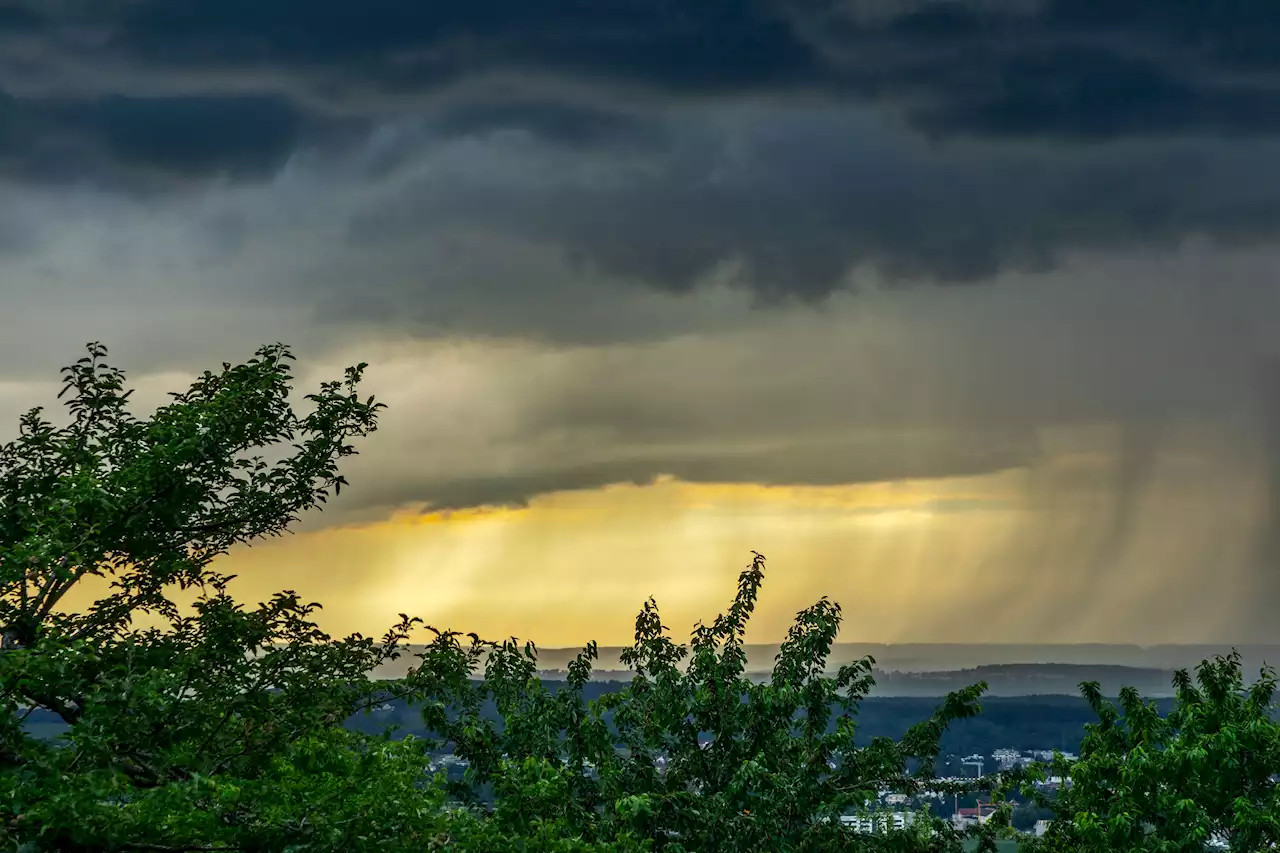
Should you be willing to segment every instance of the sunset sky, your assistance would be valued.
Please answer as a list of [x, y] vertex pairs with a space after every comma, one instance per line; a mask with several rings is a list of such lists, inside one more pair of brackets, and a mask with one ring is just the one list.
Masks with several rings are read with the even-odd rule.
[[137, 385], [140, 412], [223, 361], [245, 361], [261, 343], [292, 343], [305, 387], [367, 360], [367, 388], [388, 404], [380, 427], [345, 470], [353, 486], [294, 536], [233, 553], [220, 562], [250, 601], [287, 586], [324, 603], [327, 630], [381, 632], [403, 610], [441, 626], [560, 645], [627, 642], [638, 607], [652, 594], [678, 634], [724, 607], [753, 548], [769, 557], [770, 572], [751, 638], [779, 641], [796, 611], [825, 593], [844, 605], [849, 642], [1280, 642], [1280, 20], [1269, 3], [1192, 0], [474, 0], [452, 3], [411, 0], [0, 0], [0, 442], [15, 436], [19, 411], [55, 402], [59, 368], [100, 339]]

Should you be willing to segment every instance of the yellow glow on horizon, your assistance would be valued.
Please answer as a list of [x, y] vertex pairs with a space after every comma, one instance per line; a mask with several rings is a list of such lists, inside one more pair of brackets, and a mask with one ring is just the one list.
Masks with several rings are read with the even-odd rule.
[[[545, 646], [576, 646], [592, 638], [609, 645], [629, 641], [638, 607], [653, 594], [677, 637], [684, 636], [696, 620], [714, 617], [732, 598], [736, 576], [756, 549], [769, 556], [770, 569], [751, 633], [762, 643], [781, 639], [796, 612], [824, 593], [842, 601], [859, 638], [897, 637], [908, 614], [918, 608], [918, 589], [885, 578], [910, 578], [917, 570], [903, 554], [924, 552], [940, 530], [953, 553], [973, 562], [980, 558], [979, 526], [999, 535], [1000, 512], [989, 509], [952, 519], [932, 508], [950, 502], [997, 500], [1016, 475], [979, 479], [829, 487], [697, 484], [665, 479], [643, 487], [629, 484], [540, 496], [524, 507], [432, 512], [406, 507], [382, 521], [309, 532], [236, 551], [218, 563], [220, 570], [237, 573], [240, 595], [256, 599], [283, 585], [327, 604], [322, 625], [336, 633], [377, 631], [405, 611], [441, 628], [474, 630], [487, 637], [530, 637]], [[932, 590], [959, 589], [959, 580], [929, 578]]]
[[[772, 486], [749, 483], [692, 483], [671, 479], [541, 495], [524, 506], [435, 511], [420, 504], [386, 512], [381, 520], [320, 528], [238, 549], [216, 562], [216, 569], [237, 575], [231, 592], [250, 605], [284, 588], [325, 605], [317, 621], [329, 633], [380, 635], [403, 611], [439, 628], [532, 639], [543, 647], [575, 647], [593, 639], [606, 646], [630, 642], [636, 613], [648, 596], [655, 596], [674, 637], [685, 640], [693, 624], [722, 612], [732, 598], [737, 576], [755, 549], [769, 557], [769, 571], [748, 637], [751, 642], [779, 642], [799, 611], [824, 595], [841, 604], [846, 618], [840, 639], [853, 642], [1186, 642], [1186, 624], [1203, 625], [1205, 636], [1229, 624], [1231, 584], [1196, 567], [1221, 564], [1225, 573], [1240, 574], [1257, 519], [1239, 508], [1244, 481], [1200, 479], [1193, 455], [1170, 454], [1160, 474], [1168, 485], [1145, 492], [1120, 542], [1108, 543], [1115, 502], [1091, 485], [1112, 475], [1104, 457], [1064, 446], [1040, 470], [1015, 470], [975, 477], [837, 486]], [[86, 587], [65, 605], [78, 610], [93, 600]], [[1097, 584], [1105, 584], [1109, 594], [1099, 602]]]

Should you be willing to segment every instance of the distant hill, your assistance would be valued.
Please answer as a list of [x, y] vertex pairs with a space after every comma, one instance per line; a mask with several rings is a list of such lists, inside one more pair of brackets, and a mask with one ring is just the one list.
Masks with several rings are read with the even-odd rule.
[[[1117, 695], [1122, 687], [1132, 686], [1145, 696], [1152, 698], [1173, 696], [1172, 682], [1174, 671], [1149, 668], [1097, 665], [1055, 664], [1006, 664], [935, 672], [890, 672], [874, 669], [875, 685], [870, 695], [877, 697], [939, 697], [980, 681], [987, 682], [987, 696], [1017, 697], [1040, 696], [1080, 696], [1079, 685], [1084, 682], [1097, 681], [1106, 695]], [[593, 679], [599, 682], [626, 682], [633, 677], [632, 672], [621, 670], [596, 670]], [[547, 680], [563, 679], [563, 670], [543, 670], [540, 675]], [[751, 680], [767, 681], [767, 672], [749, 673]]]
[[[943, 753], [955, 755], [989, 754], [999, 748], [1079, 751], [1085, 724], [1098, 721], [1085, 701], [1078, 696], [1042, 695], [1013, 697], [993, 696], [982, 700], [983, 712], [977, 717], [958, 721], [951, 726], [942, 738]], [[857, 743], [865, 745], [878, 736], [900, 739], [911, 725], [927, 718], [937, 706], [938, 697], [872, 697], [862, 703], [858, 712]], [[399, 735], [412, 734], [422, 736], [427, 734], [418, 711], [398, 700], [390, 703], [385, 709], [369, 715], [359, 714], [348, 721], [348, 727], [376, 734], [391, 725], [397, 726]], [[66, 727], [50, 712], [36, 711], [24, 723], [30, 732], [39, 736], [54, 737], [66, 731]], [[586, 694], [591, 699], [620, 688], [618, 684], [598, 683], [587, 685]], [[967, 776], [973, 769], [952, 763], [945, 772]], [[481, 710], [485, 716], [496, 721], [498, 717], [492, 701], [487, 701]], [[1169, 714], [1173, 702], [1168, 699], [1156, 699], [1160, 714]], [[547, 687], [554, 691], [565, 688], [564, 682], [548, 682]]]
[[[1130, 684], [1151, 695], [1168, 694], [1174, 670], [1193, 667], [1210, 656], [1231, 652], [1230, 645], [1171, 645], [1151, 646], [1096, 644], [895, 644], [837, 643], [828, 664], [832, 670], [870, 654], [876, 662], [880, 695], [939, 695], [952, 688], [940, 689], [940, 685], [953, 682], [947, 673], [966, 672], [965, 679], [987, 679], [993, 694], [1075, 693], [1079, 681], [1098, 680], [1105, 686]], [[1251, 681], [1265, 661], [1280, 664], [1280, 645], [1239, 645], [1247, 677]], [[547, 648], [538, 650], [539, 667], [550, 677], [565, 670], [579, 649]], [[631, 677], [618, 658], [622, 647], [600, 647], [596, 670], [600, 679]], [[748, 669], [755, 674], [769, 672], [779, 647], [775, 645], [747, 645]], [[382, 678], [401, 675], [414, 658], [406, 656], [374, 673]], [[1098, 674], [1086, 675], [1091, 668]]]
[[987, 682], [989, 696], [1078, 695], [1081, 682], [1098, 681], [1105, 695], [1117, 695], [1122, 687], [1132, 686], [1145, 696], [1154, 697], [1172, 696], [1173, 670], [1107, 665], [1065, 664], [1001, 664], [949, 671], [927, 672], [876, 672], [875, 696], [938, 696], [980, 681]]

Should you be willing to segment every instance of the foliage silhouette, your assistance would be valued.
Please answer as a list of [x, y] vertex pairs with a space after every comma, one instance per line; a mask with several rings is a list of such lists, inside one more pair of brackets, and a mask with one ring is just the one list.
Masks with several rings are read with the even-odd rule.
[[[939, 738], [952, 721], [977, 714], [982, 684], [950, 695], [929, 719], [911, 728], [899, 743], [880, 737], [864, 748], [855, 744], [857, 705], [871, 686], [869, 658], [841, 668], [834, 677], [824, 675], [826, 660], [841, 623], [840, 607], [824, 598], [798, 615], [779, 653], [769, 683], [754, 683], [745, 676], [744, 632], [764, 578], [764, 558], [758, 554], [741, 576], [732, 606], [711, 624], [697, 626], [688, 647], [670, 640], [654, 600], [646, 602], [636, 621], [635, 643], [622, 654], [636, 676], [626, 688], [586, 703], [582, 695], [596, 650], [589, 644], [570, 665], [568, 688], [551, 694], [537, 677], [536, 648], [512, 640], [490, 647], [474, 638], [467, 645], [457, 633], [441, 632], [423, 655], [422, 673], [452, 672], [451, 691], [423, 709], [426, 726], [469, 763], [468, 779], [453, 792], [472, 803], [485, 786], [501, 791], [513, 772], [548, 774], [560, 787], [555, 797], [521, 802], [522, 816], [564, 820], [585, 838], [604, 841], [635, 836], [649, 840], [655, 850], [959, 850], [962, 835], [940, 820], [922, 820], [914, 831], [880, 838], [857, 836], [840, 825], [840, 815], [861, 809], [884, 788], [914, 795], [927, 788], [961, 792], [977, 787], [933, 779]], [[495, 699], [503, 726], [484, 717], [479, 710], [488, 696]], [[477, 685], [466, 676], [483, 664], [486, 678]]]
[[[106, 349], [91, 343], [88, 356], [64, 370], [69, 424], [58, 428], [33, 409], [0, 455], [0, 844], [21, 851], [421, 851], [583, 853], [805, 853], [809, 851], [959, 852], [966, 839], [991, 852], [1013, 813], [1003, 794], [1022, 786], [1058, 819], [1032, 849], [1048, 851], [1200, 850], [1213, 832], [1226, 831], [1235, 850], [1261, 850], [1277, 837], [1280, 809], [1270, 774], [1280, 765], [1280, 732], [1271, 716], [1274, 675], [1243, 691], [1238, 657], [1205, 662], [1195, 684], [1180, 672], [1176, 710], [1165, 720], [1131, 690], [1122, 694], [1123, 718], [1088, 684], [1084, 694], [1102, 722], [1087, 731], [1079, 762], [952, 785], [932, 777], [941, 738], [953, 722], [978, 714], [983, 683], [956, 691], [901, 737], [857, 742], [859, 706], [872, 684], [870, 657], [827, 674], [826, 663], [841, 624], [840, 606], [824, 598], [798, 614], [765, 684], [746, 678], [744, 636], [765, 577], [765, 558], [755, 554], [726, 613], [696, 627], [687, 645], [672, 640], [653, 599], [643, 604], [625, 660], [635, 677], [619, 690], [585, 698], [597, 647], [591, 643], [573, 660], [565, 688], [552, 693], [538, 678], [535, 646], [433, 629], [406, 615], [381, 638], [330, 638], [315, 625], [316, 605], [287, 590], [250, 609], [237, 601], [212, 562], [234, 545], [278, 535], [346, 484], [337, 467], [376, 426], [381, 404], [357, 394], [363, 363], [305, 398], [311, 411], [301, 416], [290, 406], [292, 354], [282, 345], [264, 347], [248, 363], [206, 373], [146, 420], [130, 414], [123, 372], [105, 364]], [[985, 792], [1001, 807], [993, 821], [964, 833], [928, 815], [904, 831], [858, 834], [840, 823], [883, 790]], [[402, 738], [344, 727], [345, 720], [389, 701], [415, 706], [428, 736]], [[372, 669], [403, 654], [419, 629], [432, 635], [406, 677], [386, 683], [369, 678]], [[21, 724], [35, 708], [56, 714], [69, 728], [56, 742], [34, 737]], [[67, 612], [67, 595], [87, 578], [101, 578], [110, 590], [82, 612]], [[445, 746], [469, 762], [461, 780], [431, 770], [431, 758]], [[1050, 801], [1029, 785], [1047, 772], [1070, 773], [1074, 784]], [[197, 597], [189, 614], [174, 603], [179, 591]]]
[[1104, 851], [1202, 851], [1212, 838], [1223, 839], [1231, 851], [1262, 851], [1280, 845], [1280, 795], [1273, 776], [1280, 772], [1280, 725], [1274, 717], [1275, 671], [1264, 667], [1254, 685], [1245, 689], [1240, 656], [1237, 652], [1202, 662], [1193, 676], [1184, 669], [1175, 675], [1176, 703], [1172, 712], [1162, 718], [1154, 704], [1126, 687], [1117, 707], [1103, 699], [1096, 683], [1082, 684], [1082, 691], [1100, 721], [1088, 726], [1078, 761], [1067, 763], [1060, 758], [1035, 774], [1070, 775], [1071, 783], [1053, 799], [1027, 787], [1036, 800], [1055, 815], [1047, 835], [1026, 847], [1034, 853], [1100, 853]]

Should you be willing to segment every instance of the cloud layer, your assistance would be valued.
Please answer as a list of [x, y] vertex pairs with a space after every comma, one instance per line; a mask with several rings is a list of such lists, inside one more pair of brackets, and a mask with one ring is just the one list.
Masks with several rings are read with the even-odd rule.
[[[330, 523], [381, 518], [398, 506], [449, 508], [534, 502], [540, 495], [668, 476], [702, 482], [834, 486], [914, 479], [1021, 476], [1022, 491], [1001, 496], [1009, 530], [984, 546], [989, 570], [1058, 573], [1054, 595], [1082, 595], [1119, 567], [1139, 574], [1158, 561], [1184, 580], [1207, 555], [1223, 555], [1248, 589], [1231, 613], [1261, 632], [1280, 593], [1280, 489], [1262, 472], [1277, 470], [1275, 373], [1280, 213], [1280, 26], [1265, 4], [1119, 0], [707, 0], [695, 3], [338, 2], [16, 0], [0, 10], [0, 410], [47, 402], [45, 385], [86, 339], [102, 339], [152, 390], [281, 338], [333, 374], [345, 359], [372, 361], [370, 383], [392, 403], [383, 432], [354, 466], [352, 499]], [[1174, 556], [1159, 549], [1160, 532], [1185, 546]]]
[[[766, 296], [826, 294], [859, 264], [874, 264], [891, 276], [974, 282], [1009, 267], [1036, 269], [1055, 262], [1063, 250], [1176, 241], [1193, 232], [1254, 241], [1275, 232], [1280, 191], [1271, 169], [1280, 104], [1276, 80], [1280, 33], [1263, 7], [1241, 3], [1221, 12], [1181, 0], [1154, 9], [1137, 2], [915, 2], [808, 0], [699, 3], [695, 9], [617, 2], [584, 8], [573, 0], [433, 6], [382, 0], [371, 5], [332, 0], [307, 5], [305, 27], [289, 3], [146, 2], [11, 4], [1, 38], [0, 177], [39, 186], [75, 183], [138, 192], [190, 190], [192, 182], [258, 184], [272, 180], [299, 157], [362, 165], [359, 181], [396, 178], [397, 192], [349, 209], [348, 238], [364, 246], [441, 229], [441, 220], [545, 243], [600, 271], [664, 288], [689, 289], [721, 263], [742, 262], [739, 278]], [[430, 161], [427, 176], [401, 171]]]

